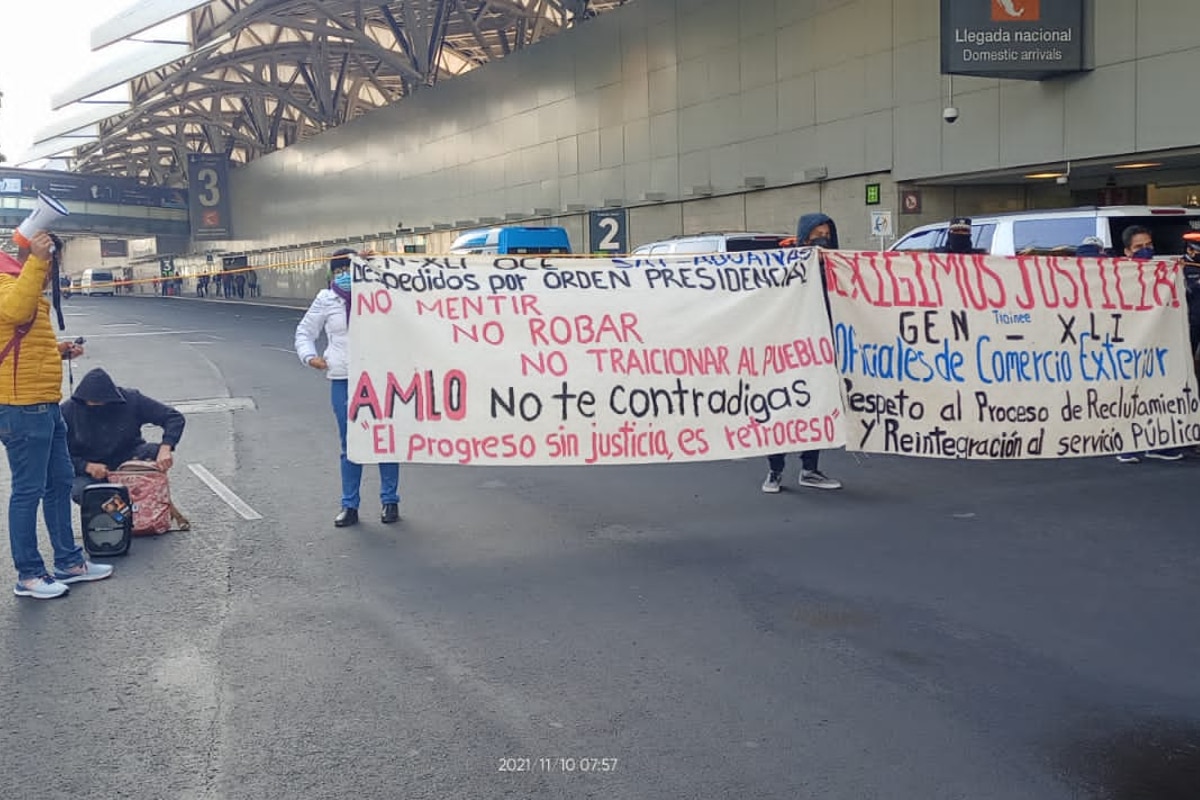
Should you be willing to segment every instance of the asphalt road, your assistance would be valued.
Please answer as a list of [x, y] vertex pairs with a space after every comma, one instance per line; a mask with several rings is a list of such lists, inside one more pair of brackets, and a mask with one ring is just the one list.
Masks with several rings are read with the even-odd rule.
[[[74, 376], [103, 365], [119, 382], [191, 409], [172, 478], [175, 497], [194, 529], [137, 541], [111, 581], [75, 587], [62, 601], [0, 600], [0, 783], [3, 796], [110, 798], [790, 798], [1183, 800], [1200, 796], [1200, 581], [1200, 529], [1195, 520], [1200, 461], [1122, 466], [1110, 459], [973, 465], [828, 453], [822, 467], [847, 483], [842, 493], [794, 488], [796, 464], [789, 460], [790, 492], [762, 495], [760, 460], [674, 466], [545, 468], [402, 468], [402, 523], [379, 524], [376, 470], [366, 468], [362, 526], [339, 531], [330, 524], [338, 508], [337, 443], [325, 382], [290, 352], [299, 310], [195, 299], [70, 298], [67, 333], [89, 339]], [[245, 502], [240, 514], [200, 479], [214, 476]]]

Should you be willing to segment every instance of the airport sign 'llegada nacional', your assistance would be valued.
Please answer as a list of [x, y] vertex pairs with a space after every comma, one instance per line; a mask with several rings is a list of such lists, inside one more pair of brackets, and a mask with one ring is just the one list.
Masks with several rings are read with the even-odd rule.
[[1039, 80], [1090, 69], [1090, 9], [1092, 0], [941, 0], [941, 73], [1012, 79]]

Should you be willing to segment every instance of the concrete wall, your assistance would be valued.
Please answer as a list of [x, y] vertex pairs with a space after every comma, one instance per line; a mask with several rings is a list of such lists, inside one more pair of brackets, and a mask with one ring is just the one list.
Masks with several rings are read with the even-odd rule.
[[1200, 71], [1200, 44], [1193, 34], [1200, 24], [1200, 4], [1192, 0], [1095, 0], [1095, 71], [1045, 82], [992, 80], [962, 77], [953, 78], [954, 102], [962, 114], [956, 125], [943, 124], [940, 111], [946, 105], [949, 79], [939, 75], [938, 3], [930, 0], [897, 0], [891, 3], [866, 1], [843, 5], [893, 5], [895, 23], [893, 60], [895, 116], [895, 178], [903, 180], [1080, 159], [1196, 145], [1200, 106], [1187, 97], [1186, 77]]
[[[567, 225], [577, 248], [582, 248], [586, 217], [564, 213], [573, 203], [595, 208], [616, 200], [630, 208], [631, 244], [704, 229], [792, 230], [798, 214], [819, 208], [839, 219], [847, 246], [869, 246], [863, 186], [869, 180], [883, 184], [883, 208], [896, 209], [897, 183], [947, 175], [1196, 144], [1200, 105], [1179, 94], [1200, 68], [1200, 4], [1193, 0], [1103, 0], [1097, 3], [1095, 72], [1042, 83], [955, 78], [953, 95], [962, 119], [953, 127], [941, 121], [949, 80], [939, 74], [938, 0], [638, 0], [578, 28], [233, 172], [232, 195], [239, 240], [222, 246], [243, 250], [426, 226], [518, 214]], [[927, 186], [923, 215], [894, 217], [898, 231], [949, 215], [1060, 201], [1055, 189], [969, 190]], [[429, 250], [443, 249], [451, 233], [430, 233]], [[767, 188], [747, 193], [743, 181], [763, 177]]]

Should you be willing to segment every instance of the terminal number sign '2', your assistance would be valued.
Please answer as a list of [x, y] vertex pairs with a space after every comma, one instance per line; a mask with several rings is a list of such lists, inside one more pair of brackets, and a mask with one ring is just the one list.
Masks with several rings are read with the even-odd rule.
[[727, 459], [833, 447], [922, 457], [1008, 459], [1095, 456], [1200, 442], [1200, 408], [1187, 338], [1181, 270], [1174, 262], [1033, 257], [1013, 258], [783, 249], [772, 251], [664, 258], [440, 257], [373, 258], [355, 264], [351, 309], [348, 449], [354, 461], [465, 464], [624, 464]]

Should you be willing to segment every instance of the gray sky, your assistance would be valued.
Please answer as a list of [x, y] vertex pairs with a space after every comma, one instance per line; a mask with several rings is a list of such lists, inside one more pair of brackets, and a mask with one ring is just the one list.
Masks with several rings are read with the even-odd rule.
[[0, 89], [3, 93], [3, 104], [0, 108], [0, 149], [8, 158], [10, 164], [31, 146], [35, 133], [53, 119], [49, 103], [50, 95], [73, 83], [81, 74], [81, 66], [93, 59], [103, 59], [106, 50], [92, 54], [89, 43], [92, 29], [121, 11], [135, 4], [134, 0], [6, 0], [5, 7], [19, 3], [29, 8], [23, 14], [34, 22], [17, 21], [19, 16], [7, 14], [4, 24], [0, 25]]

